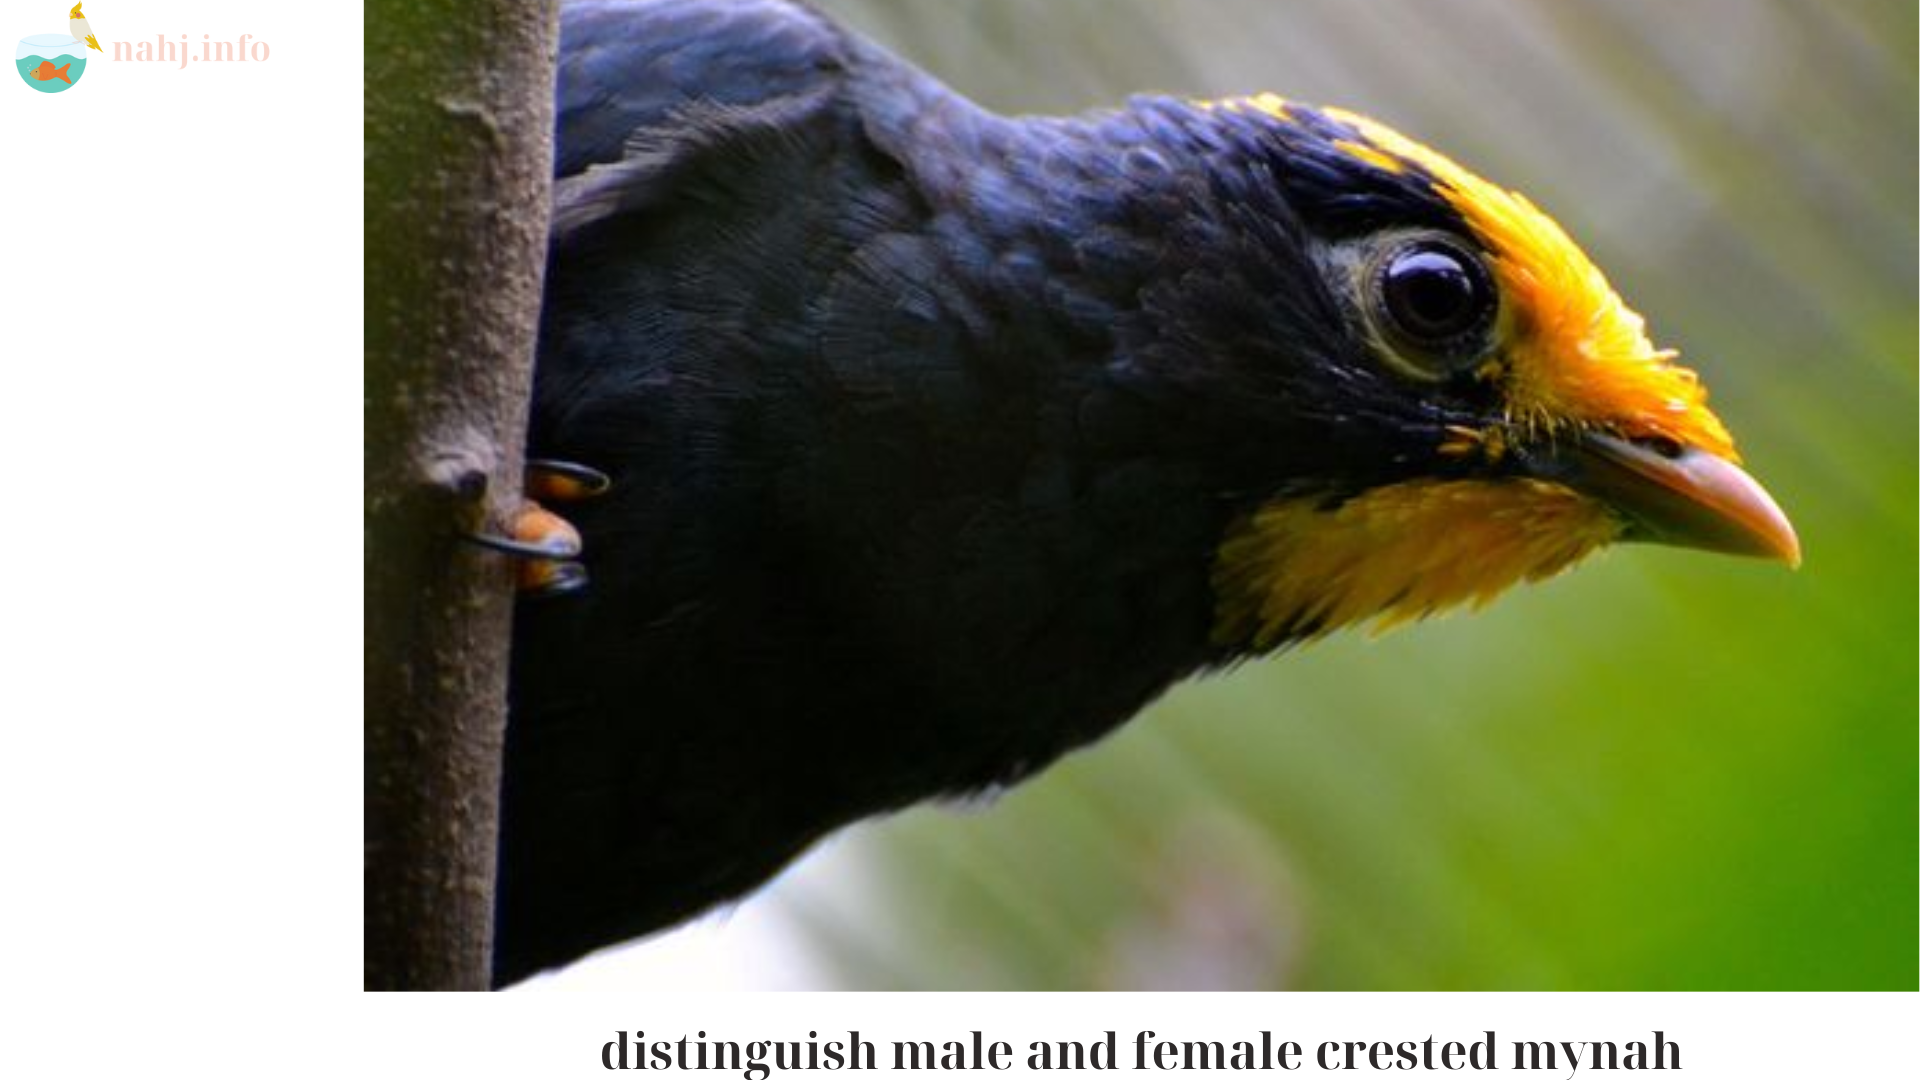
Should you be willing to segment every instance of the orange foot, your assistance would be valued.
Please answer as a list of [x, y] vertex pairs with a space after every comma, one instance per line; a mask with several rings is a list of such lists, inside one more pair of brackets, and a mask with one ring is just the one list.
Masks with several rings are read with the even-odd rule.
[[582, 465], [548, 460], [529, 460], [524, 483], [529, 499], [507, 519], [505, 534], [469, 533], [468, 539], [519, 560], [516, 573], [518, 594], [530, 598], [557, 596], [577, 592], [585, 587], [589, 579], [584, 565], [577, 560], [583, 547], [578, 531], [563, 518], [542, 506], [536, 499], [559, 503], [574, 502], [597, 496], [611, 486], [607, 475]]

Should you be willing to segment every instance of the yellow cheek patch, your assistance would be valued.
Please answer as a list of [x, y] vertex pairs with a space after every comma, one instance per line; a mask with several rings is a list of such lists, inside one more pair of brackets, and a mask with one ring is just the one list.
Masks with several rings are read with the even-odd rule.
[[[1417, 163], [1435, 178], [1435, 191], [1457, 211], [1487, 249], [1503, 298], [1501, 327], [1507, 361], [1503, 385], [1510, 422], [1531, 434], [1548, 435], [1563, 425], [1585, 425], [1609, 429], [1628, 437], [1663, 437], [1737, 461], [1728, 430], [1706, 406], [1706, 392], [1692, 371], [1673, 363], [1674, 352], [1655, 348], [1644, 333], [1644, 320], [1621, 300], [1600, 271], [1558, 225], [1523, 196], [1488, 183], [1437, 152], [1363, 116], [1331, 108], [1326, 114], [1360, 131], [1374, 151]], [[1371, 162], [1371, 155], [1352, 155]]]
[[1468, 602], [1477, 608], [1511, 586], [1555, 575], [1618, 536], [1621, 525], [1598, 503], [1558, 484], [1530, 479], [1499, 480], [1415, 480], [1367, 491], [1330, 510], [1311, 499], [1282, 500], [1260, 508], [1233, 530], [1218, 551], [1213, 576], [1215, 603], [1214, 643], [1263, 651], [1296, 639], [1318, 637], [1341, 627], [1371, 621], [1379, 631]]

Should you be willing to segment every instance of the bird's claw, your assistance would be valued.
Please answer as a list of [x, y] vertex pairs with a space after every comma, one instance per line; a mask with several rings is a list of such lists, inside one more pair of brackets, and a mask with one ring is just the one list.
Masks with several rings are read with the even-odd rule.
[[531, 459], [526, 464], [525, 488], [530, 498], [559, 503], [579, 501], [601, 495], [611, 486], [611, 479], [603, 472], [581, 464], [547, 459]]
[[[523, 597], [534, 598], [570, 594], [585, 587], [589, 578], [585, 567], [577, 558], [583, 549], [580, 534], [572, 524], [529, 497], [508, 519], [503, 532], [484, 531], [464, 534], [469, 541], [517, 559], [517, 593]], [[563, 504], [600, 495], [611, 485], [608, 476], [594, 469], [571, 463], [546, 460], [529, 460], [524, 485], [529, 495]]]

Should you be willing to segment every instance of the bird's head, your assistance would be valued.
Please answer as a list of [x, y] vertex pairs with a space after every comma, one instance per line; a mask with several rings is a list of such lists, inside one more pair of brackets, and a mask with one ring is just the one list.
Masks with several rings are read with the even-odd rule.
[[[1552, 575], [1611, 542], [1638, 539], [1798, 563], [1798, 539], [1774, 500], [1738, 466], [1733, 442], [1695, 374], [1649, 340], [1643, 324], [1569, 235], [1530, 202], [1374, 120], [1263, 96], [1199, 105], [1207, 153], [1233, 165], [1210, 173], [1211, 220], [1189, 239], [1199, 256], [1145, 298], [1161, 317], [1136, 352], [1156, 374], [1204, 397], [1253, 469], [1240, 472], [1234, 521], [1214, 556], [1215, 644], [1231, 651], [1261, 651], [1353, 624], [1389, 625], [1465, 603], [1480, 604], [1513, 584]], [[1222, 407], [1219, 389], [1231, 386], [1236, 404]]]

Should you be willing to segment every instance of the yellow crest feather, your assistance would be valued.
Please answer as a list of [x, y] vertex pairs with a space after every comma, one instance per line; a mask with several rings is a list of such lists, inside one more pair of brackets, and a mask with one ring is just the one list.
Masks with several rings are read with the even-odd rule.
[[1326, 113], [1364, 134], [1374, 153], [1353, 155], [1369, 162], [1380, 152], [1417, 163], [1435, 178], [1435, 192], [1453, 206], [1486, 247], [1503, 297], [1504, 392], [1511, 420], [1525, 430], [1546, 434], [1563, 425], [1580, 424], [1608, 429], [1628, 437], [1662, 437], [1737, 461], [1728, 430], [1706, 406], [1706, 392], [1693, 371], [1674, 363], [1675, 352], [1656, 348], [1645, 335], [1643, 318], [1624, 303], [1600, 271], [1560, 226], [1524, 196], [1488, 183], [1442, 155], [1366, 117], [1331, 108]]

